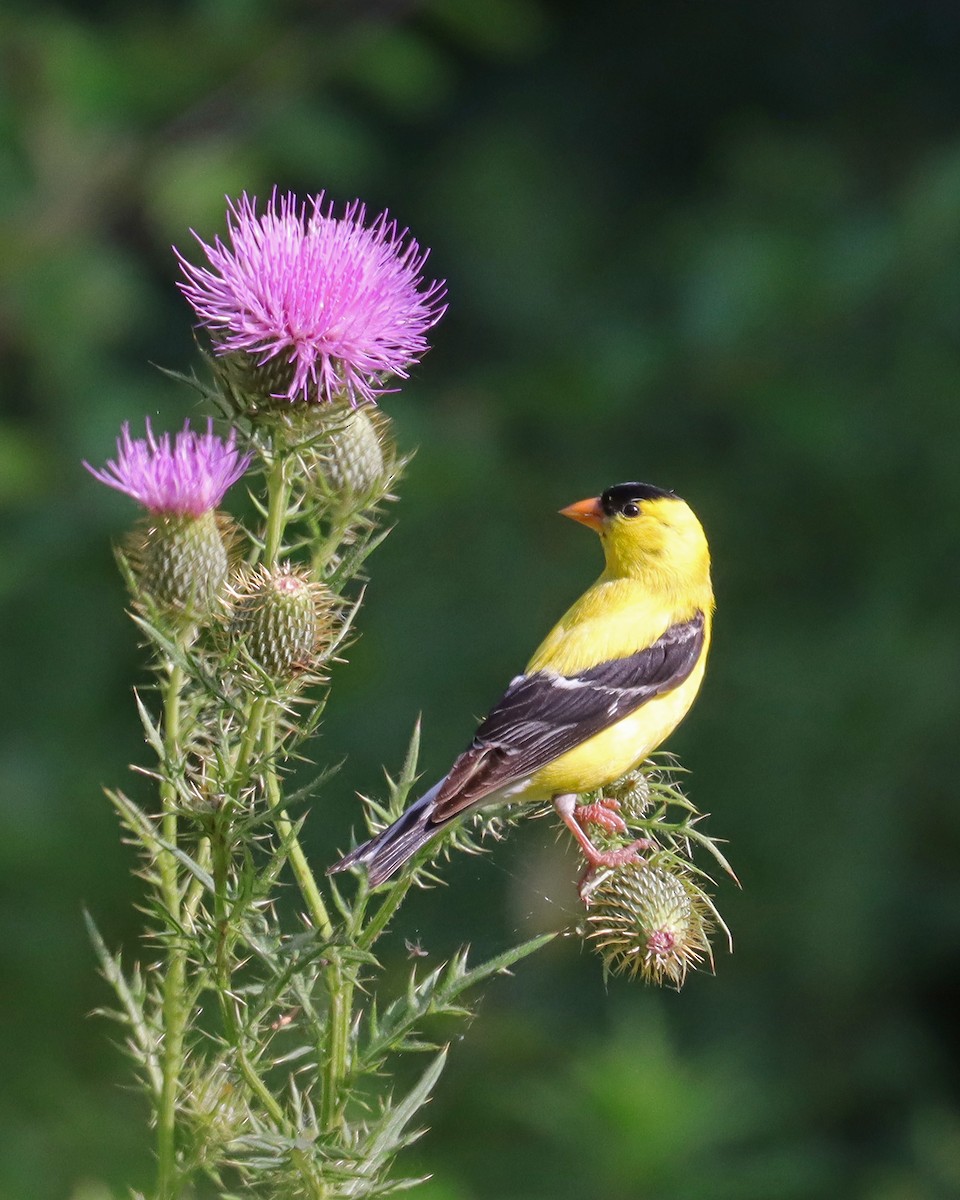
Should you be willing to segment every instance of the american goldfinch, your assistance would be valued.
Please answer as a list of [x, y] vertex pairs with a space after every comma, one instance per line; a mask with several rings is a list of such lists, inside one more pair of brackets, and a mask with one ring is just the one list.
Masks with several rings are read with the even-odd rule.
[[329, 874], [362, 864], [372, 887], [385, 881], [450, 822], [482, 807], [520, 801], [551, 802], [581, 847], [590, 872], [637, 859], [639, 843], [604, 852], [594, 845], [583, 826], [593, 824], [612, 832], [627, 831], [613, 800], [578, 806], [578, 796], [616, 781], [652, 753], [685, 717], [701, 685], [709, 645], [714, 604], [707, 541], [699, 521], [685, 502], [672, 492], [633, 481], [611, 487], [598, 496], [561, 508], [560, 513], [593, 529], [600, 535], [606, 565], [597, 582], [566, 612], [478, 728], [473, 740], [445, 777], [409, 807], [398, 820], [330, 867]]

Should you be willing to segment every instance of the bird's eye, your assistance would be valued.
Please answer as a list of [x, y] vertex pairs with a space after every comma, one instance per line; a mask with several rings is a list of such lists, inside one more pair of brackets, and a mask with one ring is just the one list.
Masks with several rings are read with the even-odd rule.
[[640, 509], [638, 505], [632, 502], [625, 503], [621, 510], [622, 515], [629, 518], [635, 517], [640, 514]]

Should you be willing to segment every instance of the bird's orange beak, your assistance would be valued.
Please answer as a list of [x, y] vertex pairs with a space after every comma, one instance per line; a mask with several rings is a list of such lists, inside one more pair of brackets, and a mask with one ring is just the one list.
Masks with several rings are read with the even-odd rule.
[[604, 515], [601, 503], [600, 497], [592, 497], [572, 504], [559, 510], [560, 514], [592, 528], [599, 532], [603, 526]]

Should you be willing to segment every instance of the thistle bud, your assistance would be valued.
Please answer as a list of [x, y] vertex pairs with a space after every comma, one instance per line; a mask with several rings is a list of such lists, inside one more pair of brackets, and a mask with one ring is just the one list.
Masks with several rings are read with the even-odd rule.
[[131, 547], [130, 560], [139, 590], [161, 610], [189, 621], [203, 620], [214, 612], [222, 595], [228, 572], [228, 553], [224, 538], [224, 524], [213, 511], [208, 511], [198, 516], [180, 513], [157, 513], [144, 522], [136, 533]]
[[222, 1063], [215, 1063], [209, 1070], [195, 1060], [188, 1060], [182, 1084], [184, 1119], [194, 1136], [194, 1146], [212, 1162], [226, 1145], [242, 1133], [246, 1113], [243, 1094], [230, 1077], [228, 1070]]
[[624, 865], [600, 880], [590, 897], [591, 905], [587, 917], [587, 934], [596, 944], [608, 971], [642, 976], [645, 981], [660, 984], [669, 981], [678, 988], [683, 984], [687, 971], [705, 958], [713, 962], [708, 936], [712, 926], [710, 903], [689, 876], [648, 862], [639, 861]]
[[242, 573], [233, 588], [234, 608], [230, 631], [233, 640], [242, 642], [251, 661], [266, 674], [276, 679], [287, 679], [314, 666], [318, 657], [332, 644], [335, 634], [334, 599], [328, 588], [310, 578], [304, 570], [285, 564], [273, 569], [263, 567]]
[[604, 795], [618, 802], [620, 815], [629, 827], [641, 822], [647, 815], [650, 804], [651, 788], [648, 772], [643, 769], [636, 769], [603, 790]]
[[387, 419], [383, 413], [367, 405], [349, 413], [342, 425], [331, 436], [324, 458], [322, 470], [333, 492], [362, 497], [372, 492], [385, 479], [386, 467], [382, 439], [385, 435]]

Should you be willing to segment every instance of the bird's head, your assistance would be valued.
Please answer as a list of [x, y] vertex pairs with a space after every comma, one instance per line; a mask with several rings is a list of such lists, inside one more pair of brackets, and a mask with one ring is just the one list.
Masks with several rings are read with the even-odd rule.
[[603, 546], [608, 574], [617, 577], [630, 576], [659, 579], [666, 586], [688, 586], [709, 581], [709, 554], [705, 536], [699, 521], [685, 501], [674, 493], [645, 483], [629, 482], [610, 487], [599, 496], [577, 502], [560, 510], [561, 514], [597, 530]]

